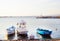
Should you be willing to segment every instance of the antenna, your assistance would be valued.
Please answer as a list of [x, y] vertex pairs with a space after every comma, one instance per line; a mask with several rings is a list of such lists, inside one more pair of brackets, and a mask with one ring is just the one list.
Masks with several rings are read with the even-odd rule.
[[42, 11], [40, 16], [42, 17], [43, 15]]

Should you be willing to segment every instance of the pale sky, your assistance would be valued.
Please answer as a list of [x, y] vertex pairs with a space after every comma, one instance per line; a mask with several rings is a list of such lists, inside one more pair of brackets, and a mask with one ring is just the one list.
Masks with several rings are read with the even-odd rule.
[[38, 16], [45, 15], [43, 16], [48, 15], [60, 15], [60, 0], [0, 0], [0, 16]]

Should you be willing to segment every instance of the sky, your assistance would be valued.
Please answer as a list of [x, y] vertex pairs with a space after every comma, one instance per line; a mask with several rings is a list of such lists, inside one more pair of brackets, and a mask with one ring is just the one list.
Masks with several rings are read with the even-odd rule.
[[0, 16], [42, 16], [40, 15], [44, 16], [48, 16], [53, 15], [53, 16], [60, 15], [60, 0], [0, 0]]

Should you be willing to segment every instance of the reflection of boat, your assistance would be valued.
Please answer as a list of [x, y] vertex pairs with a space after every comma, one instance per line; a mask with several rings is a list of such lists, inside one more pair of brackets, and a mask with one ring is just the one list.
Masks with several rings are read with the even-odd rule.
[[16, 27], [12, 26], [11, 27], [7, 29], [8, 37], [8, 39], [12, 39], [14, 37], [15, 33], [15, 28]]
[[37, 31], [38, 35], [39, 34], [44, 38], [51, 38], [51, 36], [50, 36], [52, 32], [52, 31], [41, 29], [38, 28]]
[[26, 29], [26, 22], [25, 22], [22, 20], [19, 24], [18, 22], [18, 26], [17, 33], [19, 38], [21, 38], [26, 39], [28, 35], [27, 34], [28, 31]]

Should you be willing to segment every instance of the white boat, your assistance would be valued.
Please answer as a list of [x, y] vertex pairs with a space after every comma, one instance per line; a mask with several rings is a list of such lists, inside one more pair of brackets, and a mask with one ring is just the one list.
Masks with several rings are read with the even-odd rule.
[[27, 35], [28, 32], [26, 28], [26, 22], [22, 20], [20, 23], [18, 23], [17, 33], [19, 37], [20, 35], [20, 38], [25, 38], [29, 35]]

